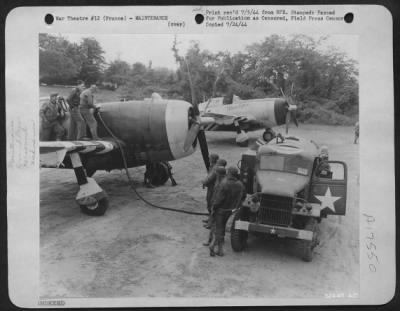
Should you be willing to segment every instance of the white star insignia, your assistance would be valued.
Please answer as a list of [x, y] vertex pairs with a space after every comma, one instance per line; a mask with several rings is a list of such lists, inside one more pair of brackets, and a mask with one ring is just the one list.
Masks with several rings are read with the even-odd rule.
[[326, 192], [324, 196], [319, 196], [315, 195], [315, 196], [321, 203], [321, 207], [324, 208], [328, 208], [332, 210], [333, 212], [337, 213], [337, 212], [334, 206], [334, 202], [340, 199], [342, 197], [336, 197], [331, 195], [331, 192], [329, 187], [328, 186]]

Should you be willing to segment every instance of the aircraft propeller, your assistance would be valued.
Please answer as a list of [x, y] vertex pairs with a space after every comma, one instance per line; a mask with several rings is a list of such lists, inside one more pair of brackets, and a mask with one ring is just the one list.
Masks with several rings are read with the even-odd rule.
[[[284, 98], [286, 99], [287, 103], [287, 110], [285, 122], [286, 128], [286, 134], [288, 134], [289, 124], [291, 120], [293, 121], [296, 126], [297, 127], [298, 127], [298, 123], [296, 115], [297, 107], [297, 106], [294, 102], [292, 95], [288, 96], [284, 93], [282, 89], [281, 88], [281, 92]], [[292, 83], [291, 94], [293, 91], [293, 85]]]
[[210, 164], [208, 147], [206, 139], [205, 132], [203, 128], [201, 128], [201, 122], [200, 113], [197, 102], [195, 97], [193, 85], [187, 61], [184, 59], [187, 68], [191, 93], [193, 109], [189, 113], [189, 130], [186, 139], [184, 143], [184, 149], [186, 152], [195, 141], [196, 139], [199, 141], [200, 149], [202, 154], [203, 160], [207, 170], [209, 170]]

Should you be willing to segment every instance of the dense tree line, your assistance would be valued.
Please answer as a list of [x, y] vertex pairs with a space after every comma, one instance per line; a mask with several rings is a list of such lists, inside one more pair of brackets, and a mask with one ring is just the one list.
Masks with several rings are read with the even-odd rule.
[[46, 34], [39, 34], [39, 54], [40, 82], [48, 84], [75, 84], [77, 79], [83, 80], [88, 84], [94, 83], [100, 80], [105, 66], [105, 61], [103, 56], [104, 52], [98, 42], [93, 38], [84, 38], [80, 44], [72, 43], [62, 37], [58, 37]]
[[[245, 50], [234, 54], [227, 52], [213, 53], [200, 47], [195, 41], [184, 55], [180, 53], [177, 39], [172, 44], [172, 51], [179, 69], [153, 68], [151, 62], [147, 65], [140, 63], [130, 64], [122, 60], [116, 60], [106, 64], [103, 56], [104, 52], [98, 42], [92, 38], [85, 38], [79, 44], [71, 43], [66, 39], [45, 34], [39, 36], [40, 82], [50, 84], [74, 84], [78, 78], [88, 83], [105, 83], [116, 87], [120, 94], [137, 100], [149, 96], [154, 92], [160, 93], [163, 97], [184, 99], [191, 102], [192, 98], [198, 102], [204, 101], [213, 96], [224, 96], [226, 105], [230, 103], [234, 94], [244, 99], [282, 96], [282, 92], [293, 97], [299, 108], [299, 119], [306, 122], [338, 124], [351, 124], [358, 116], [358, 68], [356, 62], [334, 48], [324, 52], [319, 49], [324, 38], [317, 40], [304, 35], [296, 35], [289, 39], [276, 35], [268, 36], [261, 42], [247, 46]], [[189, 80], [193, 83], [194, 95], [191, 91]]]

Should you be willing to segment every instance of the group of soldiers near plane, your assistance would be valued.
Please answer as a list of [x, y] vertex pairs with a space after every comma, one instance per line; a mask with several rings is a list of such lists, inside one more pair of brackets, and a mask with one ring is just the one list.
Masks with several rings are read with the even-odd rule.
[[[97, 122], [93, 115], [93, 110], [97, 109], [94, 103], [94, 93], [98, 90], [95, 84], [86, 89], [83, 81], [78, 81], [78, 85], [74, 87], [66, 99], [69, 107], [70, 117], [70, 125], [68, 131], [68, 140], [76, 140], [81, 139], [87, 136], [87, 132], [86, 127], [88, 126], [92, 135], [92, 139], [97, 140], [99, 139], [97, 133]], [[65, 129], [62, 125], [62, 121], [65, 117], [65, 111], [58, 101], [58, 92], [54, 92], [50, 94], [50, 101], [42, 104], [40, 111], [40, 141], [49, 141], [53, 138], [58, 141], [62, 140], [65, 135]]]

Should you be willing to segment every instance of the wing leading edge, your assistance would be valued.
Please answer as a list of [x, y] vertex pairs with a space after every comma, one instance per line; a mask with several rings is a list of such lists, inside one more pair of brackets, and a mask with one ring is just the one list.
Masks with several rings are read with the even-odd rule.
[[109, 141], [51, 141], [47, 142], [40, 142], [40, 166], [43, 167], [58, 168], [61, 164], [67, 154], [76, 152], [84, 154], [102, 154], [107, 153], [117, 148], [118, 147]]

